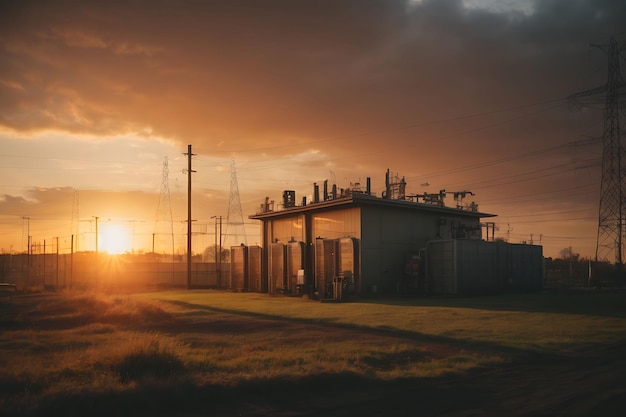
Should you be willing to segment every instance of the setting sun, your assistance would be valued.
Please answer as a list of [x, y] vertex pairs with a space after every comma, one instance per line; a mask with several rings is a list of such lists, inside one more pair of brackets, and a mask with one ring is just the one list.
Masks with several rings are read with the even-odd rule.
[[123, 226], [116, 224], [103, 224], [101, 229], [99, 241], [100, 250], [104, 251], [110, 254], [121, 254], [131, 250], [132, 240], [128, 230]]

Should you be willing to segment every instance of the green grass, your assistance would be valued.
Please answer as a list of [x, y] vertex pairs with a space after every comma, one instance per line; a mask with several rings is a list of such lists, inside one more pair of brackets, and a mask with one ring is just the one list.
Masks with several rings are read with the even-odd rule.
[[235, 294], [210, 291], [181, 291], [166, 293], [148, 293], [137, 296], [142, 299], [168, 301], [191, 307], [262, 316], [300, 320], [304, 322], [343, 325], [446, 338], [464, 341], [484, 342], [510, 348], [544, 351], [574, 351], [593, 345], [610, 343], [626, 339], [626, 292], [589, 292], [512, 294], [478, 297], [427, 297], [407, 299], [366, 300], [336, 304], [326, 304], [299, 298], [273, 297], [257, 294]]
[[248, 387], [254, 392], [270, 383], [279, 384], [281, 390], [288, 389], [294, 381], [339, 380], [362, 381], [399, 381], [409, 378], [437, 378], [463, 374], [511, 362], [528, 355], [576, 354], [595, 346], [605, 346], [626, 341], [626, 293], [528, 294], [465, 298], [372, 299], [343, 303], [321, 303], [300, 298], [222, 292], [204, 290], [117, 295], [82, 293], [25, 296], [0, 306], [0, 408], [10, 414], [45, 414], [51, 410], [63, 410], [71, 404], [81, 414], [93, 398], [129, 402], [118, 406], [129, 410], [165, 389], [164, 399], [197, 392]]

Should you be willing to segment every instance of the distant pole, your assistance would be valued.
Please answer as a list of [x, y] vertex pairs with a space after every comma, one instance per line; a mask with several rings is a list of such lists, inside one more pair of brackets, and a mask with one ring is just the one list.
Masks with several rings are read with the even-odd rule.
[[192, 171], [192, 156], [195, 156], [192, 152], [192, 146], [193, 145], [189, 144], [187, 153], [183, 154], [188, 157], [188, 167], [187, 171], [188, 177], [188, 196], [187, 241], [187, 289], [191, 289], [192, 244], [192, 202], [191, 198], [192, 190], [192, 173], [196, 171]]
[[215, 250], [214, 255], [214, 259], [216, 278], [216, 283], [219, 289], [219, 279], [217, 275], [218, 269], [218, 257], [217, 234], [217, 230], [218, 216], [211, 216], [211, 219], [215, 219], [214, 228], [214, 248]]
[[218, 286], [221, 287], [221, 280], [222, 272], [221, 268], [222, 262], [222, 216], [219, 216], [219, 258], [218, 279]]

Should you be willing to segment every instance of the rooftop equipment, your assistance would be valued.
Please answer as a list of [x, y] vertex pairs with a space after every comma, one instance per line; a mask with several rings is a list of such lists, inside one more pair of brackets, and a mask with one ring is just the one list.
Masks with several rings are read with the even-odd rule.
[[283, 193], [283, 207], [286, 208], [290, 208], [295, 207], [295, 202], [296, 194], [294, 190], [285, 190]]

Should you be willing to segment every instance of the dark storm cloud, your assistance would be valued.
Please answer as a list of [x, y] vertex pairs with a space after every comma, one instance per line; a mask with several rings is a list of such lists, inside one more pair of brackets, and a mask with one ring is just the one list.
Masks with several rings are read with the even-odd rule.
[[581, 68], [590, 40], [606, 41], [610, 35], [622, 29], [626, 14], [622, 1], [539, 1], [529, 16], [519, 13], [499, 14], [477, 9], [465, 9], [459, 0], [418, 1], [218, 1], [105, 2], [6, 2], [2, 28], [1, 124], [19, 131], [51, 128], [76, 132], [107, 134], [152, 128], [154, 133], [187, 141], [214, 136], [238, 140], [227, 145], [232, 150], [263, 138], [284, 141], [346, 137], [355, 132], [391, 128], [523, 103], [564, 97], [580, 86]]

